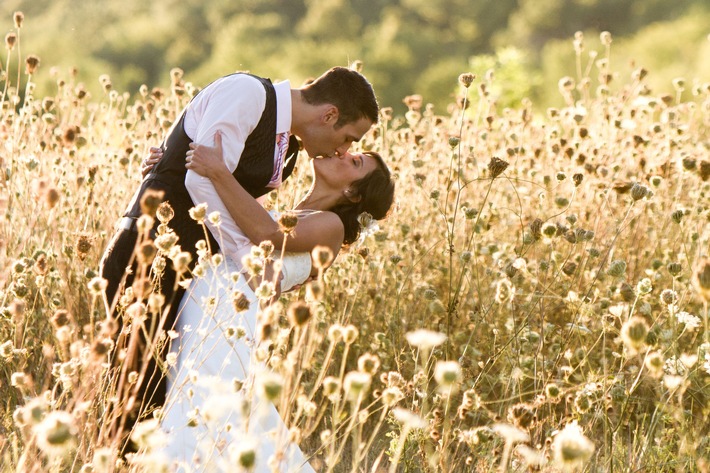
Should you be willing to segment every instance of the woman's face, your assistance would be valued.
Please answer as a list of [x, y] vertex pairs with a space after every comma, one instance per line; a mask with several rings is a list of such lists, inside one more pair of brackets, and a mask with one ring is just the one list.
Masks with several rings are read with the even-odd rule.
[[356, 154], [346, 153], [341, 156], [333, 156], [328, 158], [314, 159], [313, 164], [316, 178], [328, 184], [331, 188], [342, 191], [349, 188], [354, 182], [365, 177], [377, 168], [377, 164], [376, 159], [369, 155], [358, 153]]

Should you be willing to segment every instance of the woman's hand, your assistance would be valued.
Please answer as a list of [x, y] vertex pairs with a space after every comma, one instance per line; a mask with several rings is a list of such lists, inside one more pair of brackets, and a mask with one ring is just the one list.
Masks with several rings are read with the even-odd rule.
[[162, 159], [163, 155], [163, 150], [159, 147], [149, 147], [150, 155], [142, 161], [141, 166], [141, 173], [143, 178], [152, 171], [153, 167]]
[[225, 172], [231, 175], [223, 160], [222, 137], [220, 132], [216, 132], [214, 137], [215, 143], [214, 147], [198, 144], [193, 142], [189, 144], [190, 149], [186, 154], [186, 168], [195, 172], [200, 175], [211, 179], [223, 172]]

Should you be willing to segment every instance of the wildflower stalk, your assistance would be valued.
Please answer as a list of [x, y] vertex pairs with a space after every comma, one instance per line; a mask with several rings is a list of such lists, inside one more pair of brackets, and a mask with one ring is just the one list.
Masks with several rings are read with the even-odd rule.
[[402, 453], [403, 453], [407, 438], [412, 428], [407, 424], [405, 424], [401, 433], [400, 434], [394, 456], [391, 461], [390, 467], [388, 471], [390, 473], [396, 473]]
[[[463, 99], [462, 112], [460, 116], [458, 135], [455, 141], [457, 151], [453, 154], [450, 164], [448, 176], [448, 183], [446, 191], [446, 197], [443, 210], [443, 215], [447, 230], [448, 274], [448, 300], [446, 309], [447, 315], [446, 327], [447, 341], [447, 355], [451, 348], [450, 343], [452, 320], [457, 311], [458, 305], [458, 291], [460, 287], [456, 289], [456, 293], [454, 294], [453, 280], [454, 274], [454, 259], [455, 247], [454, 243], [457, 218], [463, 186], [462, 185], [462, 176], [463, 172], [461, 154], [462, 149], [461, 142], [466, 114], [465, 112], [468, 101], [468, 88], [469, 84], [464, 86], [464, 95]], [[448, 215], [448, 202], [450, 190], [453, 183], [454, 156], [456, 160], [456, 194], [453, 206], [453, 212], [450, 225]]]

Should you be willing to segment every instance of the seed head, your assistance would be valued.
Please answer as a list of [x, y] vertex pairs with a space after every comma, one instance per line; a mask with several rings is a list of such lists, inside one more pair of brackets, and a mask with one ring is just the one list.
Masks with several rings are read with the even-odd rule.
[[278, 399], [283, 389], [283, 378], [276, 373], [268, 371], [264, 373], [258, 378], [260, 381], [259, 385], [263, 395], [270, 401], [274, 401]]
[[455, 386], [460, 382], [462, 375], [461, 367], [457, 361], [438, 361], [435, 367], [434, 377], [441, 388], [447, 389]]
[[40, 58], [35, 55], [30, 55], [25, 59], [26, 73], [29, 75], [33, 75], [40, 63]]
[[293, 212], [284, 212], [280, 217], [278, 221], [279, 227], [282, 232], [286, 235], [290, 235], [296, 227], [298, 222], [298, 215]]
[[404, 398], [404, 395], [401, 389], [397, 387], [388, 387], [382, 392], [381, 399], [382, 403], [386, 406], [391, 408]]
[[177, 235], [173, 232], [168, 232], [163, 234], [156, 237], [154, 241], [154, 246], [164, 254], [169, 254], [171, 249], [177, 244], [179, 239]]
[[344, 390], [350, 399], [355, 399], [370, 388], [371, 381], [371, 377], [369, 374], [358, 371], [351, 371], [345, 375], [344, 382]]
[[660, 297], [660, 301], [667, 306], [674, 304], [678, 301], [678, 296], [676, 291], [670, 289], [666, 289], [661, 292]]
[[644, 295], [648, 294], [652, 291], [653, 287], [650, 279], [648, 278], [643, 278], [637, 285], [636, 292], [640, 295]]
[[6, 34], [5, 39], [5, 44], [6, 48], [9, 52], [13, 50], [17, 40], [17, 36], [15, 32], [11, 32]]
[[612, 38], [611, 33], [607, 31], [603, 31], [600, 35], [600, 40], [603, 45], [608, 46], [612, 43]]
[[232, 301], [234, 309], [238, 313], [243, 312], [248, 310], [250, 306], [250, 302], [247, 296], [243, 292], [239, 291], [235, 291], [232, 295]]
[[561, 92], [568, 92], [574, 89], [575, 85], [575, 83], [574, 79], [568, 76], [565, 76], [558, 81], [558, 88], [559, 88]]
[[237, 464], [243, 469], [249, 471], [253, 469], [256, 463], [256, 451], [254, 447], [250, 445], [246, 446], [242, 446], [236, 453], [237, 460]]
[[660, 378], [664, 373], [663, 369], [664, 367], [665, 361], [662, 355], [659, 352], [655, 351], [646, 356], [644, 364], [648, 370], [650, 375], [655, 378]]
[[72, 315], [68, 311], [63, 309], [58, 309], [52, 316], [50, 320], [51, 324], [56, 328], [66, 326], [72, 323], [73, 319]]
[[577, 468], [583, 467], [592, 455], [595, 449], [594, 445], [582, 432], [576, 421], [568, 425], [554, 437], [553, 448], [555, 462], [566, 471], [572, 471]]
[[312, 281], [307, 284], [306, 288], [307, 292], [307, 297], [309, 300], [318, 301], [322, 299], [323, 295], [323, 287], [321, 283], [317, 281]]
[[358, 358], [358, 370], [367, 374], [374, 375], [378, 370], [380, 366], [380, 360], [378, 356], [368, 353], [367, 353]]
[[621, 336], [624, 343], [632, 352], [636, 352], [644, 347], [649, 329], [646, 320], [638, 316], [633, 316], [623, 324], [621, 331]]
[[355, 342], [359, 334], [359, 330], [353, 325], [348, 325], [343, 328], [343, 339], [346, 344], [350, 345]]
[[15, 25], [17, 29], [21, 29], [24, 19], [24, 13], [20, 11], [16, 11], [13, 16], [14, 22]]
[[96, 277], [89, 280], [88, 286], [90, 293], [95, 296], [99, 296], [104, 292], [108, 285], [108, 281], [101, 277]]
[[476, 78], [475, 74], [474, 74], [470, 72], [466, 72], [468, 73], [463, 73], [459, 75], [458, 80], [461, 85], [466, 88], [469, 88], [475, 79]]
[[667, 268], [668, 272], [674, 277], [679, 275], [682, 269], [682, 267], [681, 263], [677, 262], [670, 262], [672, 263], [668, 263]]
[[631, 196], [634, 201], [641, 200], [649, 194], [649, 189], [645, 186], [641, 185], [637, 183], [634, 183], [631, 189]]
[[137, 253], [137, 258], [139, 263], [145, 265], [150, 265], [155, 257], [157, 253], [156, 247], [153, 243], [149, 241], [144, 241], [140, 246]]
[[261, 300], [269, 300], [275, 296], [276, 294], [274, 283], [270, 281], [262, 281], [255, 291], [255, 295]]
[[679, 209], [675, 211], [671, 214], [671, 218], [676, 224], [680, 224], [685, 214], [685, 212], [684, 211]]
[[174, 210], [168, 202], [161, 202], [158, 206], [155, 214], [159, 221], [163, 224], [167, 224], [174, 216]]
[[140, 201], [140, 205], [142, 214], [152, 216], [150, 217], [155, 217], [158, 208], [163, 200], [164, 192], [152, 189], [147, 189], [143, 194]]
[[507, 416], [508, 421], [514, 425], [522, 429], [529, 429], [532, 425], [535, 419], [535, 411], [533, 407], [526, 403], [517, 403], [509, 408]]
[[33, 428], [35, 434], [38, 447], [46, 454], [51, 457], [63, 457], [69, 454], [77, 445], [77, 435], [73, 417], [69, 413], [62, 411], [54, 411], [47, 414], [43, 420]]
[[559, 388], [556, 384], [552, 383], [549, 383], [545, 388], [545, 393], [546, 395], [549, 399], [554, 400], [559, 399], [561, 392]]
[[77, 256], [82, 260], [86, 257], [90, 250], [92, 249], [95, 237], [88, 233], [80, 233], [78, 237], [76, 245]]
[[[192, 256], [189, 252], [183, 251], [179, 251], [174, 254], [171, 258], [176, 272], [180, 274], [188, 270], [189, 265], [192, 260]], [[156, 258], [154, 263], [160, 260]], [[155, 267], [155, 263], [153, 266]]]
[[313, 249], [312, 254], [312, 258], [314, 265], [317, 269], [324, 269], [329, 266], [333, 259], [333, 252], [329, 247], [318, 245]]
[[330, 397], [338, 392], [340, 388], [340, 379], [330, 376], [328, 376], [323, 379], [322, 385], [323, 393], [326, 397]]
[[293, 303], [289, 306], [287, 315], [290, 322], [292, 326], [302, 326], [306, 324], [310, 319], [312, 315], [311, 309], [304, 301], [298, 301]]
[[496, 157], [492, 157], [488, 164], [488, 168], [491, 178], [495, 179], [497, 177], [506, 170], [509, 165], [509, 163], [503, 160]]
[[193, 207], [189, 210], [189, 214], [192, 219], [199, 223], [203, 223], [206, 216], [207, 205], [203, 203]]
[[626, 262], [622, 260], [615, 260], [610, 263], [607, 273], [611, 276], [619, 278], [624, 275], [627, 267]]
[[705, 257], [700, 259], [694, 268], [691, 281], [693, 287], [697, 292], [700, 297], [706, 301], [710, 301], [710, 258]]
[[328, 338], [331, 343], [335, 344], [343, 340], [344, 336], [344, 327], [339, 324], [335, 324], [330, 326], [328, 330]]

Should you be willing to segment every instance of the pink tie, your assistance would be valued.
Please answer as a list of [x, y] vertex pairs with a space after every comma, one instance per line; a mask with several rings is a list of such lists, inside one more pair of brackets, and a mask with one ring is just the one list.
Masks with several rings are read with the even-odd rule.
[[274, 172], [270, 181], [267, 187], [275, 188], [281, 184], [282, 171], [285, 154], [287, 152], [290, 135], [289, 131], [277, 135], [277, 151], [274, 163]]

